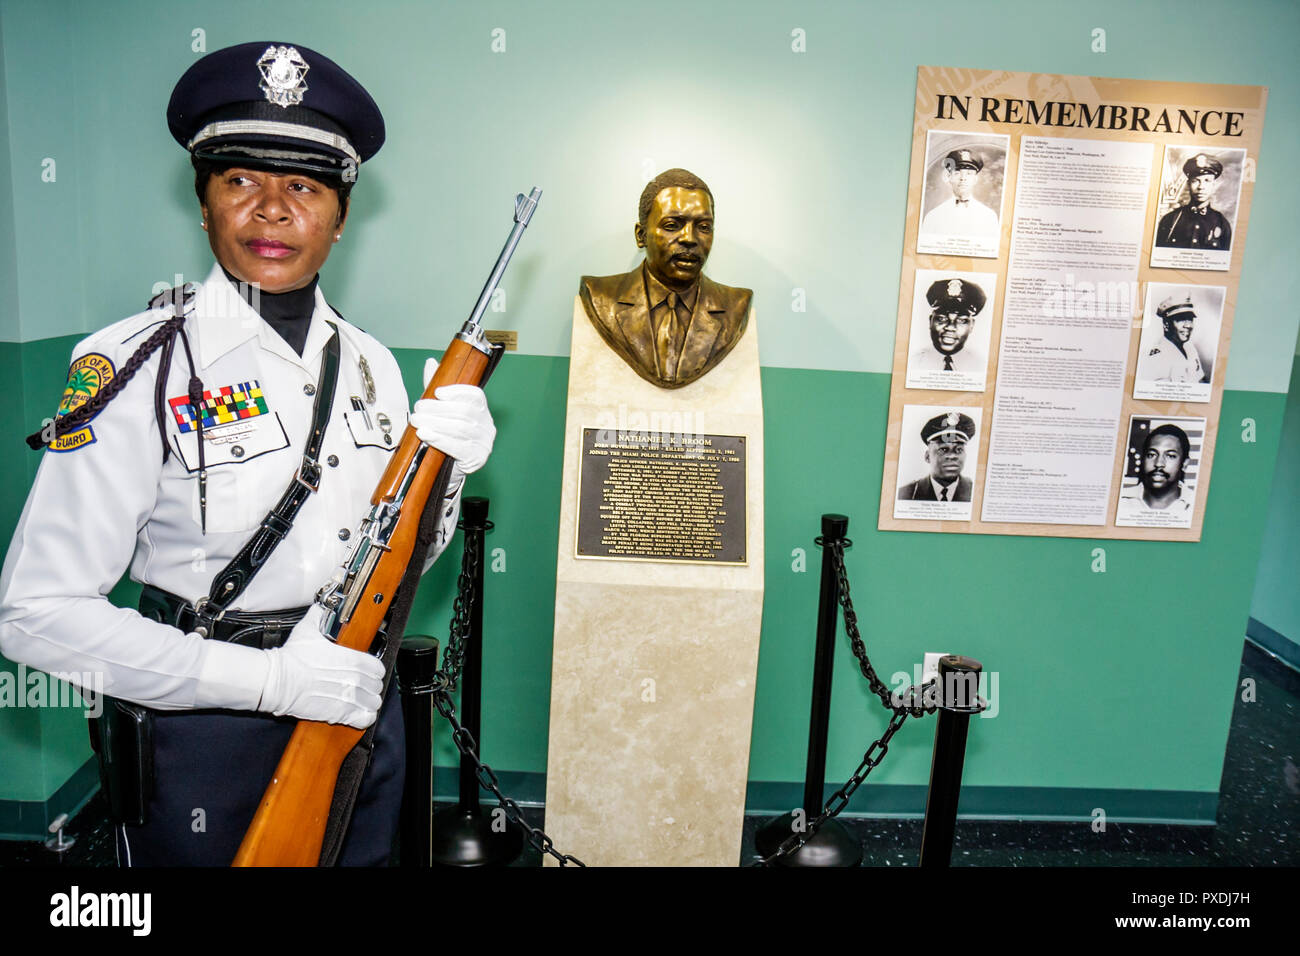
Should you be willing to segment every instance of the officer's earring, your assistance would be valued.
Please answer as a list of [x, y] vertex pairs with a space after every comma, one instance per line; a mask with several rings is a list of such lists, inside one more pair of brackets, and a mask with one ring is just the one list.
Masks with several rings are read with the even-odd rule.
[[207, 229], [206, 220], [204, 219], [202, 220], [201, 221], [201, 228], [202, 228], [206, 231]]
[[334, 239], [335, 244], [341, 240], [341, 233], [337, 233]]

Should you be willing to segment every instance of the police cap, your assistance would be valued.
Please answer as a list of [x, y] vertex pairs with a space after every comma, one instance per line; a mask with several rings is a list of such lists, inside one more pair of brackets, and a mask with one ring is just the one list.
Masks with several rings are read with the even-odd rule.
[[1181, 295], [1172, 295], [1162, 301], [1156, 309], [1157, 316], [1163, 320], [1172, 320], [1180, 318], [1195, 318], [1195, 312], [1189, 292]]
[[958, 149], [948, 153], [943, 161], [943, 167], [946, 171], [951, 172], [960, 168], [970, 168], [978, 171], [982, 170], [983, 162], [979, 155], [968, 149]]
[[173, 91], [166, 114], [171, 135], [198, 158], [270, 170], [294, 170], [329, 179], [355, 179], [357, 167], [377, 152], [386, 138], [383, 117], [370, 95], [354, 78], [326, 57], [303, 46], [276, 42], [250, 42], [215, 51], [198, 60], [183, 74]]
[[933, 311], [942, 314], [954, 314], [974, 316], [984, 308], [986, 301], [986, 294], [978, 285], [958, 278], [938, 280], [931, 284], [926, 293], [926, 298]]
[[927, 444], [932, 441], [955, 441], [964, 443], [974, 438], [976, 428], [974, 420], [966, 414], [951, 411], [931, 418], [923, 427], [920, 433], [923, 443]]
[[1223, 168], [1222, 163], [1213, 157], [1203, 154], [1197, 154], [1186, 161], [1183, 166], [1183, 170], [1188, 179], [1207, 174], [1211, 174], [1217, 178], [1221, 175]]

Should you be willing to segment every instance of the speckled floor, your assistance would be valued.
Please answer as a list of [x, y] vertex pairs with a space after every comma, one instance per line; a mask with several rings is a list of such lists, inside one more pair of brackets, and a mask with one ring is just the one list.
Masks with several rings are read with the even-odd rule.
[[[1260, 866], [1300, 864], [1300, 676], [1246, 642], [1240, 677], [1257, 680], [1257, 701], [1251, 704], [1237, 703], [1232, 720], [1221, 787], [1218, 825], [1213, 827], [1108, 824], [1105, 834], [1095, 834], [1087, 823], [1050, 823], [957, 821], [952, 866], [1078, 867], [1101, 866]], [[102, 798], [95, 797], [68, 829], [76, 835], [76, 844], [62, 856], [51, 853], [39, 843], [0, 842], [0, 866], [114, 866], [113, 842]], [[863, 845], [865, 866], [916, 866], [923, 821], [852, 818], [843, 821], [849, 832]], [[766, 819], [750, 815], [745, 822], [743, 861], [754, 860], [754, 831]], [[538, 866], [541, 854], [528, 846], [514, 866]], [[540, 808], [525, 811], [531, 823], [541, 824]]]

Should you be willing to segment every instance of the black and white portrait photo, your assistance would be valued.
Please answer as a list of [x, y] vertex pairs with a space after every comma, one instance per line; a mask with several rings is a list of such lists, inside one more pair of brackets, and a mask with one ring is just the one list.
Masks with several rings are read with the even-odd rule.
[[1004, 135], [960, 133], [932, 130], [927, 133], [925, 172], [921, 198], [921, 215], [917, 244], [917, 253], [943, 254], [995, 258], [999, 254], [1005, 173], [1010, 137]]
[[1155, 267], [1227, 271], [1229, 267], [1246, 155], [1245, 149], [1171, 145], [1166, 146], [1150, 264]]
[[1206, 418], [1139, 416], [1131, 417], [1126, 464], [1116, 511], [1115, 526], [1190, 528], [1194, 514], [1198, 466], [1205, 434]]
[[894, 517], [939, 520], [971, 520], [974, 477], [979, 454], [981, 408], [904, 405], [901, 427]]
[[1148, 282], [1133, 394], [1135, 398], [1191, 402], [1210, 402], [1212, 395], [1211, 383], [1218, 350], [1226, 288], [1219, 286], [1195, 286]]
[[937, 389], [981, 392], [985, 390], [997, 281], [997, 273], [978, 273], [947, 270], [917, 270], [915, 275], [906, 382], [906, 388]]

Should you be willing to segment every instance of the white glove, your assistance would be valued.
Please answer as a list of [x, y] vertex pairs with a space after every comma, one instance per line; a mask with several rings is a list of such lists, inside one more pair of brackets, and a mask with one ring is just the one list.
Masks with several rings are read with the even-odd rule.
[[[493, 448], [496, 429], [482, 389], [472, 385], [448, 385], [436, 389], [436, 399], [421, 399], [415, 403], [409, 420], [422, 442], [441, 451], [455, 460], [456, 468], [463, 476], [481, 469]], [[437, 359], [429, 358], [425, 364], [424, 380], [426, 388], [438, 366]]]
[[382, 701], [380, 697], [385, 670], [382, 662], [369, 654], [336, 645], [321, 633], [320, 625], [324, 610], [313, 604], [282, 647], [264, 651], [271, 661], [258, 710], [279, 715], [290, 715], [301, 719], [348, 725], [362, 730], [375, 722]]

